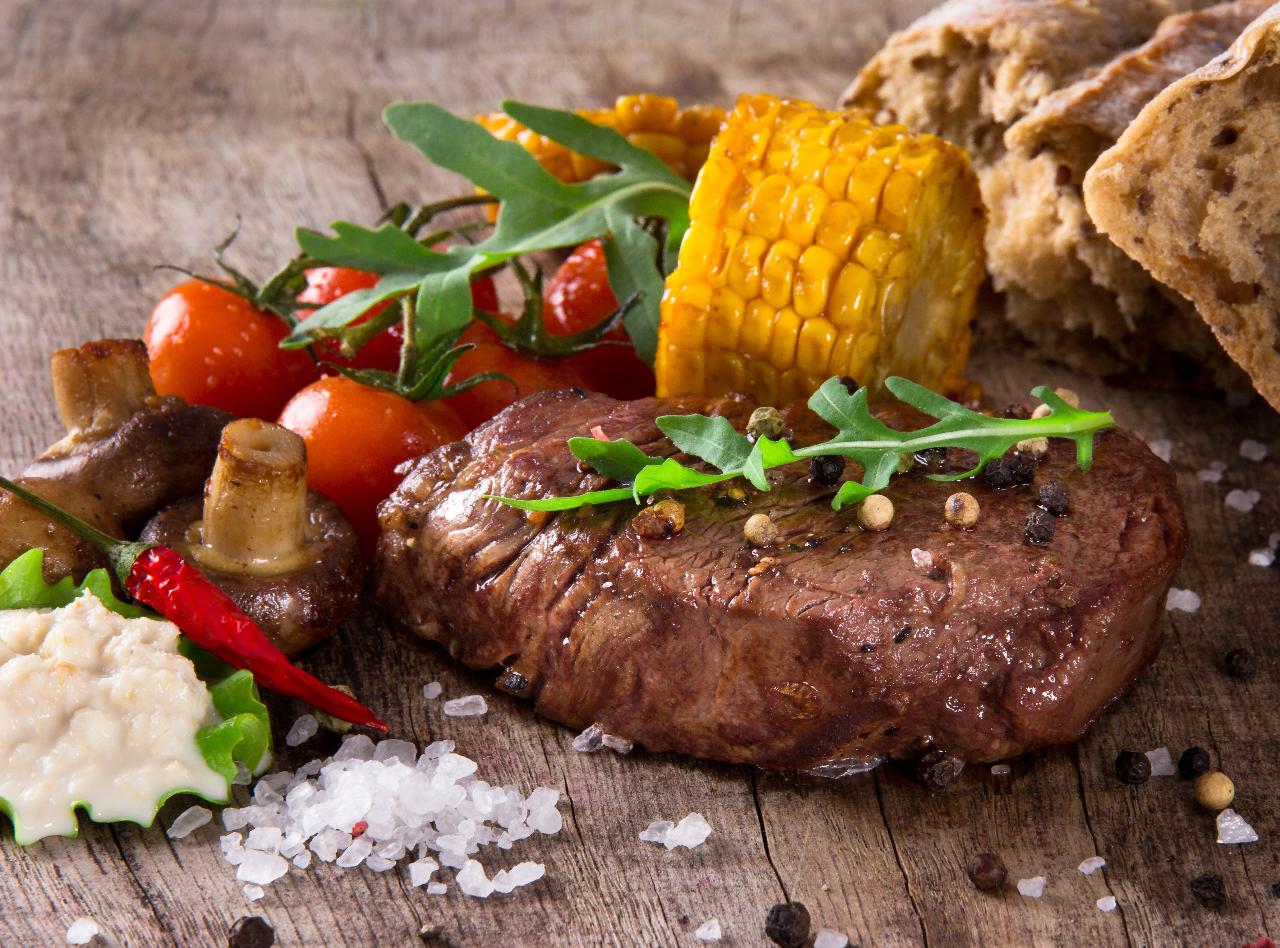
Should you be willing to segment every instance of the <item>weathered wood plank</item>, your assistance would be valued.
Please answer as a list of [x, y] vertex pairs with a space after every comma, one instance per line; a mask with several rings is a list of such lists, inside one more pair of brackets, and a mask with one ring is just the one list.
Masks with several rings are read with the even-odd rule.
[[[1149, 437], [1171, 438], [1193, 529], [1193, 546], [1178, 582], [1205, 596], [1200, 613], [1175, 614], [1168, 646], [1156, 666], [1079, 747], [1015, 762], [1007, 779], [973, 767], [949, 791], [931, 798], [894, 768], [834, 785], [660, 756], [576, 755], [571, 737], [428, 647], [363, 620], [307, 659], [310, 669], [375, 697], [397, 731], [425, 741], [447, 736], [480, 761], [487, 779], [562, 787], [567, 828], [557, 839], [534, 838], [513, 853], [547, 861], [549, 880], [510, 899], [487, 902], [411, 892], [399, 873], [346, 872], [324, 867], [291, 875], [254, 906], [245, 902], [208, 829], [171, 845], [160, 829], [86, 827], [81, 840], [0, 847], [0, 944], [56, 943], [73, 917], [90, 914], [125, 944], [218, 944], [240, 914], [265, 914], [285, 944], [407, 943], [422, 920], [440, 922], [455, 943], [688, 944], [698, 923], [718, 915], [730, 944], [760, 944], [764, 910], [785, 893], [808, 903], [816, 922], [868, 943], [1239, 943], [1280, 929], [1272, 883], [1279, 878], [1275, 666], [1269, 655], [1277, 573], [1243, 563], [1280, 520], [1280, 469], [1234, 458], [1240, 437], [1256, 436], [1280, 453], [1280, 422], [1260, 406], [1234, 410], [1215, 400], [1130, 392], [986, 353], [975, 370], [995, 397], [1012, 398], [1039, 380], [1071, 385]], [[96, 335], [139, 333], [151, 301], [175, 278], [154, 264], [208, 267], [208, 250], [242, 221], [236, 259], [260, 274], [289, 252], [292, 227], [342, 217], [370, 221], [384, 199], [419, 198], [457, 188], [383, 131], [378, 113], [392, 99], [429, 96], [463, 112], [489, 109], [507, 95], [562, 105], [599, 105], [619, 93], [646, 88], [704, 102], [759, 88], [831, 101], [867, 52], [930, 3], [728, 1], [691, 5], [655, 0], [443, 4], [317, 2], [188, 4], [25, 2], [0, 3], [7, 41], [0, 49], [0, 126], [8, 151], [0, 176], [0, 275], [6, 290], [0, 365], [8, 384], [0, 430], [0, 458], [9, 470], [57, 435], [44, 366], [50, 349]], [[1238, 780], [1241, 811], [1264, 837], [1251, 848], [1217, 847], [1211, 818], [1191, 804], [1189, 787], [1172, 777], [1128, 789], [1110, 775], [1116, 750], [1206, 745]], [[962, 876], [965, 858], [987, 847], [1002, 854], [1014, 878], [1044, 873], [1050, 880], [1043, 900], [976, 894]], [[675, 818], [699, 809], [715, 829], [704, 848], [671, 853], [639, 843], [635, 834], [653, 818]], [[489, 693], [493, 711], [482, 720], [445, 719], [419, 692], [433, 678], [451, 695]], [[1243, 644], [1265, 657], [1257, 678], [1241, 685], [1217, 670], [1222, 651]], [[1225, 877], [1228, 905], [1211, 911], [1191, 898], [1188, 879], [1208, 870]], [[1264, 502], [1248, 517], [1223, 508], [1229, 485], [1261, 488]], [[1233, 463], [1222, 486], [1202, 483], [1194, 472], [1217, 456]], [[1074, 866], [1096, 851], [1110, 860], [1104, 873], [1085, 878]], [[332, 749], [332, 737], [282, 756], [283, 766]], [[1115, 893], [1121, 910], [1104, 916], [1092, 902]], [[282, 731], [298, 708], [275, 703]], [[165, 826], [187, 803], [174, 800], [160, 816]]]

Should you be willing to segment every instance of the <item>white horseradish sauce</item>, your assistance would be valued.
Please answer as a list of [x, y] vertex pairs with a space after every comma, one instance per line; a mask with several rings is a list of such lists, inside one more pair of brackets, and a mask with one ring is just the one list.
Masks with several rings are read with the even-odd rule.
[[189, 660], [177, 653], [178, 629], [170, 622], [151, 619], [126, 619], [105, 607], [88, 592], [64, 608], [0, 610], [0, 796], [11, 808], [18, 843], [26, 844], [49, 835], [71, 835], [77, 828], [72, 804], [83, 803], [97, 821], [127, 820], [149, 824], [162, 795], [186, 788], [214, 801], [226, 800], [227, 782], [203, 760], [195, 741], [196, 730], [217, 720], [208, 691]]

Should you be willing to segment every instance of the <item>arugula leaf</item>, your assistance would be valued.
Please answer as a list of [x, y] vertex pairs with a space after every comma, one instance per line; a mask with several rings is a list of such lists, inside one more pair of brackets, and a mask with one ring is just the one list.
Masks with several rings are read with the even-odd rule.
[[632, 443], [624, 439], [605, 441], [592, 437], [569, 438], [568, 444], [572, 454], [606, 477], [621, 482], [631, 483], [642, 468], [659, 461], [646, 455]]
[[617, 166], [617, 171], [569, 185], [549, 174], [520, 144], [495, 138], [486, 129], [428, 102], [395, 103], [383, 113], [390, 130], [436, 164], [460, 174], [501, 201], [494, 232], [480, 243], [456, 246], [444, 253], [433, 251], [391, 223], [374, 230], [339, 220], [330, 237], [300, 228], [296, 236], [305, 253], [323, 263], [356, 267], [384, 275], [375, 288], [347, 295], [322, 308], [296, 326], [283, 345], [296, 348], [352, 323], [373, 304], [408, 294], [417, 294], [413, 340], [422, 347], [465, 326], [472, 317], [468, 286], [471, 274], [496, 267], [519, 255], [577, 245], [592, 238], [604, 238], [610, 283], [618, 299], [637, 297], [637, 304], [624, 316], [624, 324], [641, 357], [652, 362], [656, 344], [664, 270], [656, 240], [637, 223], [637, 218], [665, 220], [667, 247], [677, 246], [687, 227], [691, 186], [652, 154], [629, 143], [623, 136], [572, 113], [514, 102], [502, 106], [516, 120], [572, 150]]
[[753, 445], [747, 437], [736, 430], [726, 418], [697, 415], [669, 415], [656, 418], [656, 426], [680, 451], [702, 459], [721, 471], [740, 470], [753, 452]]
[[820, 456], [837, 455], [855, 460], [863, 468], [861, 481], [845, 480], [831, 501], [833, 509], [862, 500], [887, 486], [900, 468], [902, 458], [933, 448], [963, 448], [978, 455], [976, 467], [963, 473], [929, 475], [934, 480], [952, 481], [975, 475], [1021, 441], [1039, 437], [1067, 438], [1077, 445], [1077, 464], [1086, 471], [1091, 463], [1093, 434], [1115, 424], [1109, 412], [1092, 412], [1070, 406], [1044, 385], [1032, 391], [1051, 409], [1045, 417], [1025, 419], [995, 418], [972, 410], [905, 379], [891, 376], [884, 384], [899, 399], [937, 420], [933, 424], [915, 431], [895, 431], [871, 413], [865, 387], [851, 394], [839, 378], [828, 379], [809, 399], [809, 408], [838, 430], [835, 436], [823, 443], [795, 449], [786, 442], [760, 438], [753, 444], [724, 418], [697, 415], [661, 416], [655, 422], [677, 449], [718, 469], [717, 475], [698, 471], [672, 458], [651, 458], [622, 438], [606, 444], [586, 438], [570, 439], [570, 451], [599, 471], [631, 487], [572, 497], [533, 499], [492, 498], [524, 509], [553, 511], [612, 500], [640, 499], [657, 491], [689, 489], [744, 477], [762, 492], [771, 489], [765, 473], [772, 468]]

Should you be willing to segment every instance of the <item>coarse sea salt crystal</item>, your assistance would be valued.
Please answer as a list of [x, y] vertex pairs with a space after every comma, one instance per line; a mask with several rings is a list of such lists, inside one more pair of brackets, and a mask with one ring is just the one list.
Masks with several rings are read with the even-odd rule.
[[314, 737], [319, 729], [319, 722], [312, 714], [303, 714], [295, 720], [286, 736], [286, 744], [291, 747], [299, 746]]
[[1166, 439], [1157, 439], [1149, 442], [1148, 446], [1152, 453], [1167, 463], [1171, 460], [1173, 445], [1171, 441]]
[[1046, 878], [1043, 876], [1037, 876], [1029, 878], [1017, 880], [1017, 889], [1021, 895], [1033, 898], [1040, 898], [1044, 891], [1046, 884]]
[[1097, 899], [1095, 903], [1098, 909], [1104, 912], [1110, 912], [1115, 910], [1117, 906], [1117, 901], [1114, 896], [1109, 895]]
[[427, 858], [408, 864], [411, 887], [419, 887], [427, 884], [431, 881], [431, 877], [440, 867], [435, 860]]
[[1083, 860], [1078, 867], [1079, 872], [1085, 875], [1090, 875], [1105, 866], [1106, 862], [1104, 858], [1095, 855]]
[[1200, 596], [1192, 590], [1171, 588], [1168, 593], [1165, 606], [1169, 610], [1176, 610], [1193, 613], [1200, 609], [1201, 601]]
[[288, 862], [277, 854], [254, 850], [247, 850], [241, 863], [237, 869], [236, 880], [261, 885], [267, 885], [286, 874], [289, 866]]
[[688, 815], [672, 828], [667, 833], [663, 843], [669, 851], [679, 847], [692, 849], [702, 844], [711, 835], [711, 827], [702, 815], [696, 812]]
[[434, 700], [440, 697], [443, 691], [443, 687], [439, 681], [432, 681], [425, 685], [423, 689], [423, 695], [426, 700]]
[[248, 884], [242, 887], [242, 892], [245, 898], [250, 902], [257, 901], [263, 898], [265, 894], [265, 890], [261, 886], [254, 884]]
[[698, 927], [693, 934], [698, 941], [705, 942], [717, 942], [721, 940], [722, 936], [722, 929], [718, 918], [711, 918]]
[[1262, 497], [1258, 490], [1237, 488], [1228, 492], [1224, 501], [1227, 507], [1242, 513], [1250, 513]]
[[1150, 764], [1150, 775], [1154, 777], [1175, 776], [1177, 770], [1168, 747], [1163, 746], [1144, 753]]
[[447, 891], [447, 885], [443, 883], [434, 882], [427, 884], [426, 891], [428, 895], [444, 895]]
[[603, 737], [603, 742], [605, 747], [619, 754], [625, 755], [630, 753], [634, 747], [634, 743], [630, 740], [606, 733]]
[[571, 744], [573, 750], [582, 753], [592, 753], [600, 749], [603, 745], [603, 731], [598, 724], [593, 723], [574, 738]]
[[1275, 561], [1276, 555], [1274, 550], [1269, 548], [1261, 548], [1253, 550], [1249, 553], [1248, 560], [1249, 564], [1261, 567], [1269, 567], [1273, 565]]
[[470, 695], [446, 701], [443, 706], [443, 711], [446, 716], [457, 717], [477, 716], [485, 714], [488, 709], [487, 703], [484, 697], [480, 695]]
[[170, 825], [166, 833], [169, 838], [176, 839], [181, 839], [186, 837], [195, 830], [211, 822], [213, 815], [211, 811], [201, 806], [192, 806], [182, 812]]
[[1004, 777], [1010, 775], [1011, 771], [1010, 765], [1001, 763], [1002, 764], [996, 764], [991, 767], [991, 775], [998, 777]]
[[639, 833], [639, 839], [643, 842], [648, 842], [661, 844], [665, 843], [668, 834], [675, 824], [673, 822], [664, 820], [654, 820], [646, 828]]
[[87, 917], [81, 917], [74, 920], [67, 930], [66, 935], [66, 943], [74, 945], [82, 945], [87, 944], [95, 937], [100, 934], [100, 927], [96, 921]]
[[468, 859], [463, 867], [456, 875], [455, 880], [460, 890], [466, 895], [479, 898], [486, 898], [494, 892], [494, 883], [486, 877], [482, 864], [476, 860]]
[[283, 834], [279, 827], [264, 826], [252, 830], [245, 841], [245, 849], [265, 851], [279, 854], [283, 840]]
[[1239, 450], [1240, 456], [1248, 460], [1256, 462], [1261, 462], [1267, 457], [1268, 449], [1266, 445], [1254, 439], [1245, 439], [1240, 443]]
[[832, 930], [823, 928], [818, 931], [813, 943], [813, 948], [845, 948], [849, 943], [848, 937], [842, 933], [836, 932]]
[[1237, 813], [1232, 809], [1228, 808], [1221, 811], [1217, 818], [1217, 841], [1221, 844], [1235, 844], [1250, 843], [1258, 841], [1259, 837], [1255, 830]]
[[1202, 481], [1209, 483], [1221, 483], [1226, 466], [1220, 462], [1215, 462], [1209, 469], [1202, 469], [1197, 471], [1197, 477]]

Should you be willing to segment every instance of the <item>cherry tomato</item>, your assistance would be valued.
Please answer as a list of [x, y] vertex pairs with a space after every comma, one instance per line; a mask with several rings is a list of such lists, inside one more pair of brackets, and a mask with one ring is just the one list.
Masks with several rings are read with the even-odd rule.
[[522, 353], [504, 343], [493, 330], [483, 323], [475, 321], [462, 333], [458, 344], [474, 343], [476, 348], [462, 355], [454, 365], [446, 380], [446, 385], [456, 383], [483, 372], [501, 372], [513, 379], [519, 391], [505, 380], [486, 381], [448, 400], [471, 429], [486, 421], [511, 404], [532, 392], [587, 386], [574, 356], [542, 359]]
[[[318, 353], [322, 359], [352, 368], [364, 368], [394, 371], [398, 368], [403, 338], [403, 326], [397, 322], [367, 342], [351, 360], [339, 356], [337, 342], [330, 339], [319, 344]], [[373, 287], [381, 277], [377, 274], [346, 267], [317, 267], [306, 271], [307, 286], [298, 297], [298, 301], [323, 306], [355, 290]], [[477, 308], [496, 313], [498, 307], [496, 289], [490, 276], [481, 276], [472, 281], [472, 302]], [[355, 324], [363, 323], [381, 313], [390, 304], [384, 303], [375, 306], [356, 320]], [[305, 319], [312, 311], [300, 311], [299, 315]]]
[[319, 379], [297, 393], [281, 412], [279, 423], [302, 436], [307, 448], [309, 486], [335, 501], [359, 532], [367, 550], [372, 550], [378, 535], [376, 506], [392, 492], [402, 478], [394, 471], [398, 465], [461, 437], [468, 429], [452, 408], [439, 401], [414, 403], [394, 393], [368, 386], [341, 375]]
[[[603, 246], [598, 239], [578, 246], [559, 267], [545, 289], [543, 317], [548, 331], [554, 334], [566, 335], [586, 330], [597, 324], [617, 308], [618, 303], [609, 285]], [[631, 346], [604, 345], [572, 357], [589, 387], [617, 398], [629, 400], [654, 395], [655, 379], [652, 369], [639, 358]], [[609, 340], [630, 341], [620, 325], [604, 337]]]
[[177, 395], [192, 403], [222, 408], [240, 417], [274, 418], [291, 396], [318, 375], [313, 359], [304, 351], [281, 350], [278, 344], [289, 331], [283, 321], [252, 306], [247, 300], [229, 291], [194, 278], [176, 286], [163, 297], [152, 312], [144, 336], [153, 381], [158, 393]]

